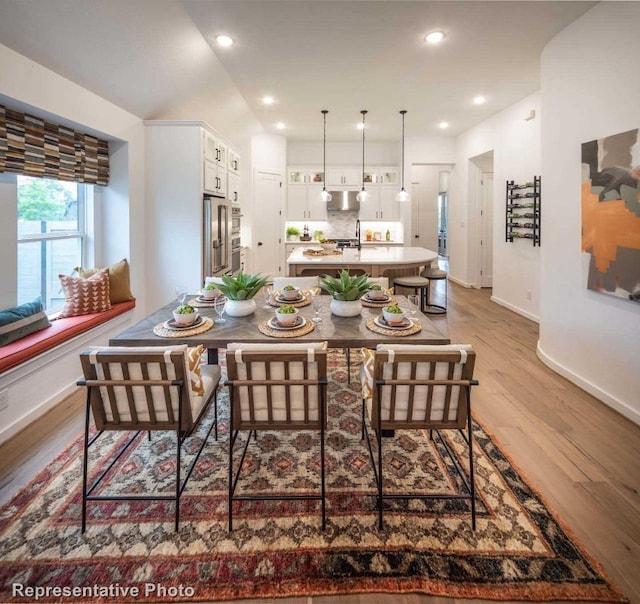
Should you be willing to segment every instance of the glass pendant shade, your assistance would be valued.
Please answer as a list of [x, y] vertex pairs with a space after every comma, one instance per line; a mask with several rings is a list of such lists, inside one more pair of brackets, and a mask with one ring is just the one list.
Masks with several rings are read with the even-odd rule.
[[320, 195], [320, 197], [323, 202], [327, 202], [331, 201], [332, 197], [332, 195], [327, 191], [325, 187], [323, 187], [323, 189]]
[[357, 194], [356, 199], [360, 202], [365, 202], [369, 200], [369, 194], [363, 187], [361, 191]]
[[396, 197], [396, 201], [401, 202], [407, 202], [410, 198], [409, 193], [405, 190], [404, 183], [404, 173], [405, 169], [404, 152], [405, 146], [404, 125], [406, 110], [399, 111], [402, 116], [402, 135], [401, 158], [401, 190], [397, 193]]
[[400, 192], [397, 193], [396, 197], [396, 201], [401, 202], [405, 202], [409, 201], [409, 194], [403, 187]]

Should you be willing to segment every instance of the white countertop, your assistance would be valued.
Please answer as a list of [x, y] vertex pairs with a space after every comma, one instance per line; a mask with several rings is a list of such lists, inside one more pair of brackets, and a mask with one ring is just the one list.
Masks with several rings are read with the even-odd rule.
[[309, 256], [303, 254], [305, 247], [299, 247], [293, 250], [287, 259], [287, 264], [327, 265], [346, 264], [344, 265], [373, 264], [379, 265], [394, 264], [401, 265], [407, 263], [412, 264], [419, 263], [428, 264], [437, 258], [437, 253], [428, 249], [417, 247], [368, 246], [360, 250], [345, 247], [342, 254], [333, 254], [321, 256]]

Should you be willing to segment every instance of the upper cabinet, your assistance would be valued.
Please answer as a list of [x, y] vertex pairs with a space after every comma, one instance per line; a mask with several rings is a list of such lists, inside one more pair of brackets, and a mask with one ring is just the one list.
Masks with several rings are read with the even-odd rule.
[[297, 185], [316, 184], [324, 185], [324, 174], [322, 170], [311, 168], [289, 168], [287, 172], [287, 181], [289, 185]]
[[[218, 196], [225, 197], [228, 195], [227, 186], [228, 162], [229, 152], [228, 146], [212, 133], [207, 130], [203, 130], [203, 188], [205, 192]], [[234, 152], [234, 155], [237, 159], [237, 164], [239, 167], [239, 157]]]
[[399, 169], [392, 167], [390, 168], [378, 168], [376, 171], [376, 183], [384, 185], [398, 185], [399, 181]]
[[228, 168], [229, 172], [234, 172], [232, 173], [238, 174], [240, 170], [240, 156], [236, 152], [229, 148], [227, 152], [228, 154]]
[[331, 168], [327, 168], [327, 187], [340, 187], [351, 186], [351, 187], [360, 185], [362, 181], [362, 172], [356, 168], [350, 168], [335, 167]]

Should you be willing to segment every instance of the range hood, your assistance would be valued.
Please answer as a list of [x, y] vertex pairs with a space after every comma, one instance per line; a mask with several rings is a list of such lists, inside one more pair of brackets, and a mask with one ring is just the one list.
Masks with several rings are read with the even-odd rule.
[[359, 191], [329, 191], [332, 197], [331, 201], [328, 202], [327, 207], [327, 211], [359, 211], [360, 207], [360, 203], [356, 197]]

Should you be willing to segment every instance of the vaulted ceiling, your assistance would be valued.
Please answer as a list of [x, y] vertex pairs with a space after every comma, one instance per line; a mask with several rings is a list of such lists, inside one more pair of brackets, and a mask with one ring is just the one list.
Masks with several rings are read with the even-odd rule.
[[[19, 0], [1, 0], [0, 5], [0, 42], [144, 119], [204, 119], [222, 129], [241, 128], [247, 133], [276, 132], [275, 122], [285, 123], [282, 133], [292, 140], [316, 140], [322, 135], [322, 109], [328, 109], [327, 134], [331, 141], [357, 140], [361, 135], [356, 128], [362, 108], [367, 110], [367, 140], [399, 140], [401, 109], [407, 109], [406, 131], [413, 136], [456, 135], [539, 89], [540, 55], [553, 36], [593, 6], [596, 2], [526, 2], [361, 0]], [[424, 35], [432, 30], [443, 30], [446, 39], [438, 46], [426, 45]], [[231, 48], [218, 48], [214, 37], [224, 32], [236, 41]], [[266, 93], [275, 97], [274, 105], [264, 106], [261, 99]], [[481, 105], [471, 103], [475, 95], [484, 95], [487, 101]], [[442, 120], [451, 124], [447, 131], [437, 128]]]

